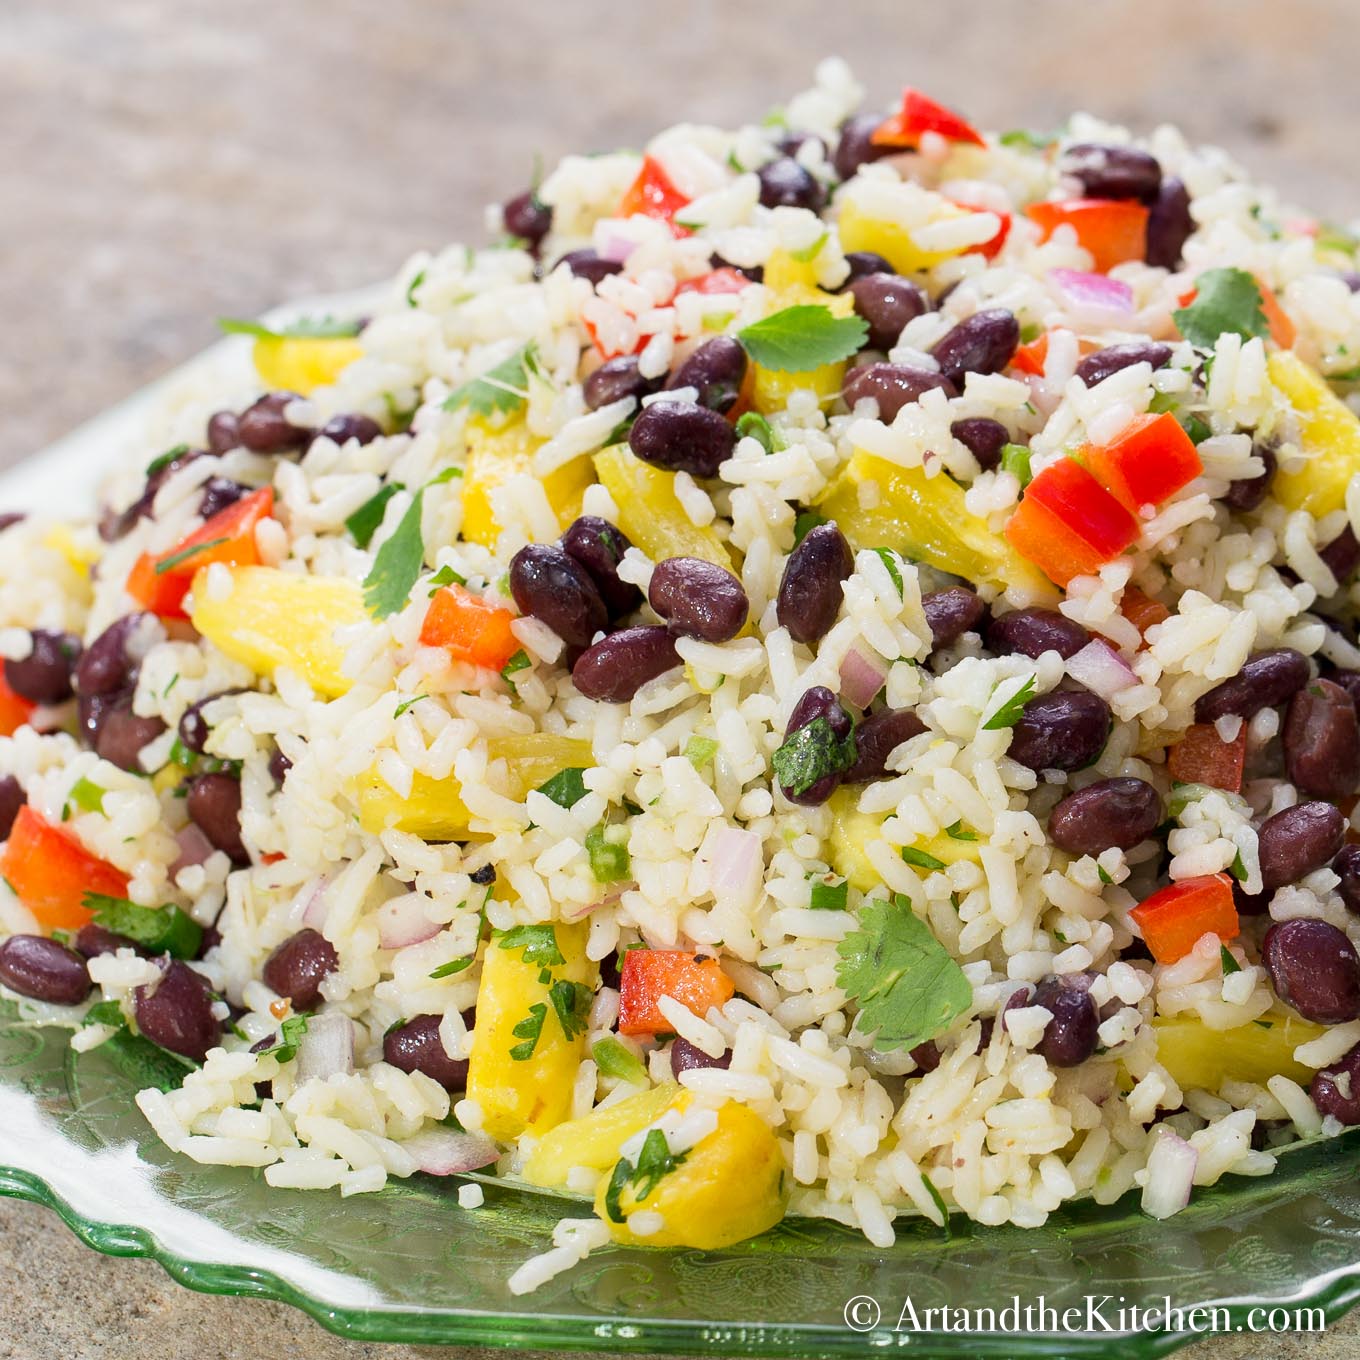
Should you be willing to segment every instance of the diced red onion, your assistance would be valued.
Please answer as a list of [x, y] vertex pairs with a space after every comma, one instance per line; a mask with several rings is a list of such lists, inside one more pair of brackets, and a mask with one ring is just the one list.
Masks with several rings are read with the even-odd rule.
[[1050, 270], [1049, 277], [1064, 300], [1072, 308], [1090, 308], [1127, 314], [1134, 310], [1134, 294], [1128, 284], [1105, 275], [1063, 268]]
[[859, 708], [866, 708], [883, 686], [887, 673], [887, 665], [875, 656], [868, 656], [852, 646], [846, 653], [840, 665], [841, 697]]
[[602, 241], [598, 252], [601, 258], [607, 260], [621, 264], [626, 262], [629, 257], [637, 247], [637, 242], [616, 234], [607, 237]]
[[761, 836], [756, 832], [731, 826], [722, 826], [709, 835], [707, 848], [710, 869], [709, 884], [717, 902], [742, 907], [751, 905], [758, 895], [763, 878], [764, 867]]
[[621, 899], [624, 893], [635, 889], [638, 885], [633, 881], [616, 883], [609, 891], [599, 898], [587, 904], [565, 908], [563, 912], [564, 919], [570, 922], [580, 921], [600, 908], [616, 905]]
[[205, 835], [195, 823], [190, 822], [175, 835], [180, 851], [179, 855], [170, 867], [169, 872], [172, 878], [185, 868], [202, 864], [213, 852], [214, 848]]
[[1130, 666], [1118, 652], [1102, 639], [1094, 639], [1067, 660], [1066, 669], [1068, 675], [1108, 702], [1121, 692], [1138, 684], [1138, 678]]
[[319, 930], [322, 927], [328, 914], [329, 906], [326, 893], [329, 881], [327, 877], [323, 876], [317, 879], [305, 906], [302, 916], [303, 924]]
[[383, 949], [399, 949], [422, 942], [438, 934], [442, 927], [428, 918], [422, 898], [408, 894], [384, 903], [378, 910], [379, 943]]
[[299, 1080], [304, 1081], [315, 1077], [324, 1079], [337, 1074], [348, 1074], [354, 1071], [354, 1026], [349, 1017], [334, 1011], [309, 1017], [307, 1030], [299, 1044], [297, 1058]]
[[481, 1135], [455, 1131], [451, 1129], [433, 1129], [418, 1134], [402, 1143], [402, 1148], [412, 1156], [421, 1171], [437, 1176], [447, 1176], [477, 1170], [495, 1162], [500, 1154], [491, 1140]]
[[1142, 1193], [1141, 1206], [1144, 1212], [1156, 1219], [1167, 1218], [1185, 1207], [1189, 1201], [1199, 1154], [1190, 1144], [1164, 1126], [1157, 1136], [1147, 1161], [1147, 1180]]

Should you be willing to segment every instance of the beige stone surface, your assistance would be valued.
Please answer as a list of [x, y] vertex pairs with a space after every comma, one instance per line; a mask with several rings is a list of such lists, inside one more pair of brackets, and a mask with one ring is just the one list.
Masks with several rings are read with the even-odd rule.
[[[1360, 214], [1355, 134], [1360, 118], [1352, 0], [861, 0], [707, 0], [673, 5], [507, 0], [2, 0], [0, 25], [0, 467], [23, 457], [212, 340], [216, 315], [248, 315], [292, 295], [363, 285], [391, 271], [410, 251], [479, 232], [483, 201], [508, 195], [528, 181], [534, 156], [636, 144], [652, 129], [686, 117], [726, 123], [756, 116], [804, 81], [819, 53], [846, 55], [880, 101], [909, 80], [941, 95], [987, 126], [1050, 126], [1075, 105], [1145, 128], [1166, 119], [1221, 145], [1309, 208], [1340, 217]], [[104, 1259], [80, 1246], [45, 1210], [0, 1202], [0, 1355], [29, 1360], [254, 1360], [399, 1360], [449, 1353], [341, 1342], [281, 1305], [192, 1295], [147, 1262]], [[1339, 1360], [1360, 1355], [1360, 1325], [1349, 1321], [1323, 1337], [1208, 1340], [1187, 1353], [1201, 1360]]]

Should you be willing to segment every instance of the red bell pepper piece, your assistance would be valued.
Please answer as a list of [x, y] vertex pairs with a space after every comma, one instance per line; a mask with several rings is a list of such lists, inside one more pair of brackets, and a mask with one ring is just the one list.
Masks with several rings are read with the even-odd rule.
[[957, 206], [972, 212], [990, 212], [999, 219], [1000, 225], [996, 234], [987, 241], [969, 248], [971, 252], [982, 254], [988, 260], [994, 259], [1000, 252], [1009, 236], [1013, 220], [1011, 212], [957, 199], [951, 199]]
[[1165, 964], [1173, 963], [1187, 955], [1203, 935], [1210, 932], [1224, 942], [1239, 935], [1240, 924], [1232, 893], [1232, 881], [1227, 874], [1219, 873], [1173, 883], [1150, 896], [1129, 913], [1140, 929], [1145, 943], [1156, 961]]
[[1246, 723], [1242, 724], [1236, 738], [1230, 742], [1223, 741], [1213, 723], [1191, 725], [1179, 742], [1170, 748], [1168, 756], [1168, 771], [1172, 779], [1181, 783], [1197, 783], [1226, 790], [1235, 793], [1240, 792], [1245, 762], [1247, 734]]
[[677, 293], [694, 291], [707, 295], [737, 294], [751, 284], [751, 280], [734, 268], [724, 266], [693, 279], [687, 280], [677, 286]]
[[1011, 360], [1011, 367], [1032, 375], [1040, 375], [1044, 373], [1050, 337], [1045, 333], [1032, 342], [1018, 347]]
[[985, 147], [985, 141], [974, 127], [951, 110], [909, 87], [904, 90], [901, 108], [877, 127], [871, 137], [873, 145], [910, 148], [918, 147], [924, 133], [935, 133], [953, 142], [959, 142]]
[[1060, 225], [1070, 225], [1074, 230], [1079, 244], [1092, 255], [1095, 269], [1102, 273], [1125, 261], [1145, 259], [1148, 208], [1133, 200], [1075, 199], [1059, 202], [1040, 202], [1032, 204], [1026, 211], [1028, 216], [1040, 226], [1043, 240], [1047, 240]]
[[691, 234], [689, 229], [674, 223], [675, 213], [690, 202], [689, 198], [677, 189], [660, 163], [651, 156], [645, 156], [638, 175], [625, 193], [618, 211], [620, 217], [642, 215], [666, 221], [676, 238]]
[[1073, 460], [1065, 457], [1046, 468], [1030, 484], [1004, 531], [1012, 546], [1058, 584], [1065, 586], [1073, 576], [1092, 574], [1130, 546], [1138, 536], [1138, 522], [1087, 471]]
[[255, 529], [260, 521], [271, 516], [274, 508], [273, 487], [263, 487], [220, 511], [168, 552], [157, 557], [145, 553], [138, 559], [128, 577], [125, 589], [139, 604], [163, 618], [187, 619], [182, 603], [198, 570], [213, 563], [222, 562], [231, 565], [258, 565], [260, 560], [255, 541]]
[[501, 670], [520, 647], [510, 627], [516, 615], [455, 584], [441, 589], [432, 600], [422, 625], [419, 639], [422, 645], [443, 648], [456, 660], [495, 670]]
[[620, 1033], [630, 1035], [670, 1033], [674, 1027], [659, 1010], [659, 1000], [666, 995], [679, 1001], [698, 1016], [704, 1016], [710, 1007], [721, 1007], [734, 995], [734, 984], [715, 959], [678, 950], [629, 949], [624, 955], [621, 973], [618, 1029]]
[[41, 924], [48, 928], [75, 929], [88, 922], [94, 913], [83, 904], [87, 893], [125, 898], [129, 880], [122, 872], [87, 851], [70, 834], [48, 823], [40, 814], [25, 804], [17, 815], [0, 861], [0, 873]]
[[1084, 447], [1079, 455], [1096, 478], [1120, 503], [1137, 515], [1145, 505], [1159, 506], [1202, 473], [1203, 465], [1195, 445], [1174, 415], [1166, 413], [1139, 415], [1126, 426], [1115, 439], [1105, 445]]
[[1145, 639], [1140, 644], [1139, 651], [1147, 647], [1146, 634], [1151, 627], [1166, 621], [1170, 616], [1170, 610], [1160, 602], [1148, 596], [1136, 586], [1125, 587], [1120, 603], [1120, 610], [1124, 617], [1129, 620]]
[[16, 694], [5, 681], [2, 667], [0, 667], [0, 736], [10, 736], [19, 728], [29, 722], [36, 705]]

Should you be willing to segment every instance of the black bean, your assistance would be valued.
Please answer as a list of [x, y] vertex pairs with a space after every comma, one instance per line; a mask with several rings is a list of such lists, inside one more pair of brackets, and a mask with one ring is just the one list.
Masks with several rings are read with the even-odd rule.
[[655, 390], [658, 385], [656, 380], [643, 377], [639, 371], [637, 357], [626, 355], [608, 360], [593, 371], [584, 381], [583, 392], [585, 403], [589, 409], [595, 410], [628, 397], [639, 398]]
[[848, 542], [833, 521], [813, 527], [794, 548], [784, 567], [777, 598], [778, 623], [798, 642], [813, 643], [825, 635], [834, 623], [842, 601], [841, 584], [853, 573], [854, 561]]
[[862, 165], [894, 153], [895, 148], [874, 145], [871, 140], [873, 133], [883, 121], [882, 116], [872, 113], [860, 113], [851, 117], [841, 126], [839, 139], [833, 158], [833, 167], [840, 180], [849, 180]]
[[669, 1061], [673, 1077], [677, 1080], [682, 1072], [698, 1069], [712, 1068], [725, 1070], [730, 1068], [731, 1056], [730, 1051], [724, 1053], [722, 1057], [715, 1059], [682, 1037], [677, 1037], [672, 1043], [669, 1055]]
[[124, 689], [135, 679], [136, 665], [127, 648], [131, 639], [147, 615], [135, 613], [120, 618], [102, 632], [81, 655], [74, 674], [75, 689], [83, 696], [110, 694]]
[[1287, 711], [1283, 734], [1283, 746], [1287, 775], [1300, 791], [1313, 797], [1337, 800], [1350, 796], [1360, 784], [1360, 726], [1357, 722], [1355, 703], [1344, 689], [1332, 682], [1320, 679], [1310, 683], [1296, 693]]
[[1007, 754], [1015, 761], [1036, 771], [1056, 769], [1069, 771], [1084, 768], [1097, 759], [1108, 738], [1112, 721], [1110, 707], [1098, 695], [1085, 691], [1055, 691], [1031, 699], [1024, 707], [1021, 717], [1012, 730], [1012, 740]]
[[909, 1054], [916, 1066], [918, 1072], [911, 1075], [923, 1075], [931, 1073], [937, 1069], [941, 1060], [941, 1054], [938, 1046], [934, 1040], [928, 1040], [909, 1050]]
[[631, 544], [622, 531], [608, 521], [598, 516], [580, 516], [566, 531], [561, 540], [563, 549], [583, 567], [595, 583], [611, 619], [617, 619], [633, 611], [640, 605], [642, 597], [638, 587], [621, 579], [616, 568]]
[[837, 291], [846, 291], [856, 280], [874, 274], [894, 274], [895, 270], [890, 262], [884, 257], [874, 252], [866, 251], [846, 252], [844, 258], [850, 269], [849, 275]]
[[1151, 265], [1174, 269], [1180, 264], [1184, 244], [1197, 227], [1190, 211], [1190, 197], [1182, 181], [1171, 176], [1163, 179], [1158, 195], [1151, 205], [1147, 226], [1146, 262]]
[[923, 595], [921, 601], [922, 609], [931, 631], [933, 648], [952, 646], [965, 632], [976, 631], [987, 612], [987, 606], [977, 593], [965, 587], [957, 586], [943, 588]]
[[1360, 701], [1360, 670], [1338, 669], [1328, 671], [1326, 677], [1341, 688], [1355, 701]]
[[1261, 459], [1265, 466], [1264, 472], [1257, 477], [1240, 479], [1231, 482], [1228, 490], [1222, 498], [1224, 505], [1235, 512], [1244, 513], [1257, 509], [1266, 497], [1277, 468], [1278, 459], [1273, 448], [1257, 444], [1252, 451], [1255, 456]]
[[281, 996], [289, 998], [295, 1011], [304, 1012], [314, 1010], [321, 1000], [320, 985], [327, 976], [339, 968], [339, 959], [333, 946], [322, 934], [311, 928], [304, 928], [282, 942], [271, 954], [264, 964], [261, 975], [265, 984]]
[[1243, 916], [1259, 916], [1267, 913], [1273, 893], [1264, 891], [1256, 894], [1249, 894], [1244, 891], [1240, 882], [1234, 879], [1232, 885], [1234, 903], [1239, 914]]
[[734, 337], [717, 336], [701, 344], [672, 373], [666, 384], [667, 388], [695, 388], [700, 404], [725, 415], [736, 403], [740, 396], [748, 365], [746, 351]]
[[1318, 919], [1296, 918], [1272, 925], [1262, 941], [1261, 958], [1278, 997], [1307, 1020], [1326, 1025], [1344, 1023], [1360, 1018], [1360, 958], [1346, 933]]
[[740, 581], [728, 570], [702, 559], [690, 557], [673, 557], [657, 563], [651, 576], [648, 599], [653, 610], [665, 620], [672, 633], [713, 643], [720, 643], [734, 638], [745, 624], [749, 613], [749, 601]]
[[674, 637], [665, 626], [639, 626], [619, 630], [588, 648], [577, 660], [572, 669], [572, 678], [578, 690], [586, 697], [605, 702], [628, 703], [642, 686], [681, 664]]
[[594, 249], [586, 248], [571, 251], [561, 256], [555, 263], [553, 269], [565, 263], [574, 276], [585, 278], [594, 285], [598, 285], [605, 278], [621, 272], [623, 266], [620, 262], [603, 259]]
[[1003, 308], [990, 308], [976, 313], [959, 323], [931, 348], [931, 353], [937, 361], [944, 376], [961, 390], [967, 373], [990, 374], [1000, 372], [1011, 360], [1020, 341], [1020, 326], [1014, 314]]
[[1360, 271], [1352, 269], [1346, 269], [1339, 271], [1338, 275], [1352, 293], [1360, 292]]
[[185, 810], [214, 848], [223, 852], [237, 865], [249, 864], [249, 856], [243, 843], [240, 828], [241, 792], [239, 780], [227, 773], [219, 771], [197, 775], [189, 782]]
[[992, 470], [999, 466], [1004, 447], [1010, 440], [1009, 430], [1000, 422], [988, 417], [977, 417], [956, 421], [951, 424], [951, 435], [969, 449], [983, 471]]
[[1309, 680], [1309, 666], [1306, 658], [1294, 649], [1280, 648], [1251, 654], [1237, 675], [1220, 683], [1198, 699], [1195, 708], [1195, 720], [1199, 723], [1208, 723], [1225, 716], [1239, 716], [1248, 720], [1264, 708], [1276, 707], [1285, 702]]
[[1162, 174], [1159, 162], [1147, 152], [1131, 147], [1083, 143], [1067, 147], [1060, 159], [1060, 170], [1080, 181], [1087, 196], [1091, 198], [1152, 201], [1156, 196], [1161, 185]]
[[1348, 523], [1337, 537], [1319, 550], [1319, 555], [1332, 572], [1340, 586], [1344, 585], [1360, 564], [1360, 542]]
[[219, 477], [212, 477], [202, 486], [198, 512], [205, 521], [236, 503], [249, 492], [250, 488], [229, 478]]
[[75, 950], [86, 959], [114, 953], [121, 948], [129, 948], [141, 955], [144, 951], [134, 941], [92, 922], [89, 922], [79, 928], [72, 942]]
[[552, 208], [540, 200], [535, 190], [531, 188], [507, 200], [502, 206], [502, 219], [507, 233], [526, 242], [535, 251], [551, 229], [553, 217]]
[[212, 1012], [212, 1000], [205, 980], [184, 962], [167, 957], [157, 960], [162, 976], [157, 983], [135, 987], [133, 997], [136, 1025], [142, 1035], [163, 1048], [201, 1063], [210, 1049], [218, 1045], [221, 1035], [221, 1024]]
[[267, 767], [268, 772], [276, 787], [282, 787], [288, 772], [292, 768], [293, 762], [283, 752], [280, 748], [275, 747], [270, 756]]
[[305, 446], [315, 434], [311, 428], [293, 424], [283, 414], [289, 405], [301, 399], [295, 393], [279, 391], [262, 396], [239, 416], [238, 437], [242, 446], [254, 452], [266, 454], [296, 450]]
[[622, 956], [617, 951], [608, 955], [600, 961], [600, 976], [602, 985], [618, 991], [621, 987], [621, 974], [620, 969]]
[[1284, 809], [1267, 819], [1259, 828], [1258, 845], [1264, 890], [1271, 892], [1295, 882], [1331, 861], [1342, 847], [1346, 820], [1337, 808], [1328, 802], [1310, 801]]
[[341, 447], [352, 440], [362, 446], [371, 443], [382, 435], [382, 427], [373, 419], [364, 413], [342, 413], [331, 418], [318, 430], [318, 435], [329, 439]]
[[495, 867], [490, 864], [485, 864], [474, 870], [469, 875], [470, 881], [481, 886], [488, 886], [495, 883], [497, 877]]
[[524, 547], [512, 559], [509, 570], [511, 592], [521, 612], [543, 622], [571, 647], [586, 647], [595, 635], [604, 629], [608, 621], [605, 604], [591, 577], [576, 559], [556, 545], [532, 544]]
[[0, 982], [21, 995], [57, 1005], [77, 1005], [88, 995], [91, 985], [84, 958], [46, 936], [18, 934], [10, 936], [0, 944]]
[[762, 282], [764, 275], [764, 267], [759, 265], [746, 265], [738, 266], [715, 252], [709, 258], [709, 265], [712, 270], [726, 269], [731, 270], [752, 282]]
[[713, 477], [722, 463], [731, 457], [736, 443], [735, 429], [721, 414], [697, 403], [659, 400], [644, 408], [635, 419], [629, 433], [629, 446], [634, 455], [644, 462], [673, 471], [684, 471], [698, 477]]
[[40, 629], [30, 632], [31, 646], [30, 655], [22, 660], [6, 659], [3, 667], [5, 681], [16, 694], [32, 703], [51, 705], [59, 704], [70, 698], [73, 692], [73, 672], [81, 653], [80, 639], [72, 634]]
[[[463, 1091], [466, 1087], [469, 1065], [468, 1061], [450, 1058], [443, 1044], [439, 1032], [442, 1015], [430, 1013], [415, 1016], [404, 1024], [387, 1032], [383, 1039], [383, 1055], [386, 1062], [408, 1073], [420, 1072], [451, 1092]], [[468, 1010], [464, 1015], [465, 1024], [470, 1022], [474, 1012]]]
[[165, 731], [165, 724], [159, 717], [141, 717], [133, 711], [132, 691], [128, 691], [111, 703], [99, 716], [94, 744], [97, 755], [125, 770], [135, 773], [144, 773], [137, 758], [141, 750]]
[[1126, 851], [1151, 836], [1161, 822], [1163, 813], [1161, 798], [1153, 786], [1137, 778], [1115, 777], [1096, 782], [1067, 796], [1050, 813], [1049, 836], [1055, 845], [1072, 855], [1098, 855], [1113, 846]]
[[1356, 914], [1360, 914], [1360, 845], [1348, 844], [1343, 846], [1332, 863], [1332, 867], [1340, 879], [1337, 890], [1348, 910]]
[[1309, 1094], [1320, 1114], [1334, 1118], [1343, 1125], [1352, 1126], [1360, 1123], [1360, 1044], [1347, 1052], [1338, 1062], [1319, 1070], [1314, 1076], [1310, 1085]]
[[99, 736], [106, 718], [121, 702], [131, 703], [132, 690], [130, 689], [112, 694], [80, 696], [77, 705], [77, 734], [91, 749], [97, 749]]
[[1036, 1004], [1034, 998], [1036, 989], [1032, 984], [1022, 983], [1010, 993], [999, 1014], [999, 1019], [1003, 1031], [1009, 1031], [1008, 1014], [1012, 1011], [1024, 1008]]
[[841, 395], [847, 406], [853, 409], [861, 400], [872, 399], [877, 403], [878, 419], [890, 423], [904, 406], [918, 401], [925, 392], [940, 388], [950, 397], [958, 395], [954, 385], [943, 375], [901, 364], [877, 362], [851, 369], [844, 382]]
[[0, 532], [24, 521], [27, 517], [26, 513], [22, 512], [0, 512]]
[[887, 759], [896, 748], [927, 730], [924, 723], [912, 709], [889, 710], [869, 715], [855, 727], [856, 755], [853, 764], [844, 772], [843, 779], [845, 783], [863, 783], [884, 777], [887, 773]]
[[812, 173], [792, 157], [784, 156], [768, 162], [757, 171], [760, 186], [759, 201], [766, 208], [785, 206], [820, 212], [826, 201], [826, 189]]
[[209, 451], [219, 456], [241, 446], [238, 414], [227, 410], [223, 410], [212, 414], [207, 424], [207, 442]]
[[16, 777], [11, 774], [0, 775], [0, 841], [8, 839], [13, 823], [26, 800], [25, 791]]
[[848, 291], [853, 295], [856, 313], [868, 323], [867, 344], [873, 348], [886, 350], [896, 343], [903, 329], [912, 321], [930, 309], [929, 299], [922, 289], [915, 284], [893, 273], [872, 273], [850, 283]]
[[[833, 737], [838, 741], [843, 741], [851, 735], [854, 727], [853, 720], [834, 694], [824, 686], [815, 686], [804, 692], [792, 710], [785, 732], [785, 738], [821, 719], [829, 725]], [[801, 790], [780, 784], [781, 792], [792, 802], [807, 806], [817, 806], [826, 802], [842, 781], [843, 771], [833, 771], [817, 779]]]
[[206, 744], [211, 730], [201, 710], [219, 699], [245, 692], [238, 687], [208, 695], [189, 706], [181, 716], [178, 726], [179, 740], [186, 749], [196, 754], [205, 754]]
[[1046, 1025], [1037, 1050], [1051, 1066], [1062, 1067], [1076, 1066], [1091, 1056], [1097, 1045], [1099, 1020], [1096, 1007], [1089, 993], [1089, 979], [1083, 975], [1065, 975], [1046, 978], [1039, 983], [1031, 1003], [1049, 1010], [1054, 1017]]
[[799, 130], [792, 130], [783, 132], [777, 139], [775, 145], [786, 156], [796, 157], [801, 148], [808, 144], [815, 144], [820, 147], [824, 157], [827, 148], [824, 139], [816, 134]]
[[1043, 608], [1028, 608], [993, 617], [986, 630], [985, 639], [988, 648], [999, 655], [1022, 654], [1036, 659], [1048, 651], [1056, 651], [1064, 659], [1070, 658], [1090, 642], [1090, 634], [1083, 626], [1055, 610]]
[[1155, 370], [1163, 367], [1170, 361], [1172, 346], [1161, 342], [1143, 341], [1112, 345], [1087, 356], [1077, 364], [1076, 375], [1088, 387], [1092, 387], [1118, 372], [1138, 363], [1146, 362]]
[[107, 541], [114, 541], [124, 536], [143, 518], [152, 514], [156, 496], [163, 484], [173, 475], [186, 466], [204, 455], [202, 450], [187, 449], [163, 463], [147, 476], [144, 489], [140, 496], [120, 512], [110, 511], [100, 521], [99, 530], [101, 537]]

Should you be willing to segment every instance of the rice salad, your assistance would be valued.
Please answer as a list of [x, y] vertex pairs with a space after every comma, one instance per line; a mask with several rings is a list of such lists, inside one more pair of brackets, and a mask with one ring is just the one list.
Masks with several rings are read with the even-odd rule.
[[494, 1175], [582, 1200], [510, 1287], [525, 1292], [608, 1242], [721, 1249], [795, 1215], [831, 1218], [888, 1247], [899, 1215], [1037, 1226], [1067, 1200], [1137, 1195], [1160, 1218], [1224, 1175], [1269, 1175], [1282, 1148], [1360, 1123], [1360, 652], [1354, 643], [1360, 537], [1360, 302], [1355, 235], [1290, 209], [1216, 150], [1075, 115], [1060, 132], [987, 134], [914, 89], [891, 114], [869, 113], [846, 66], [826, 60], [811, 87], [756, 126], [676, 125], [639, 150], [571, 157], [488, 216], [498, 245], [413, 257], [369, 316], [249, 324], [255, 373], [174, 389], [90, 516], [7, 515], [0, 537], [0, 981], [26, 1021], [70, 1026], [73, 1048], [148, 1041], [183, 1059], [182, 1082], [135, 1095], [150, 1128], [190, 1160], [258, 1168], [269, 1185], [361, 1194], [413, 1173]]

